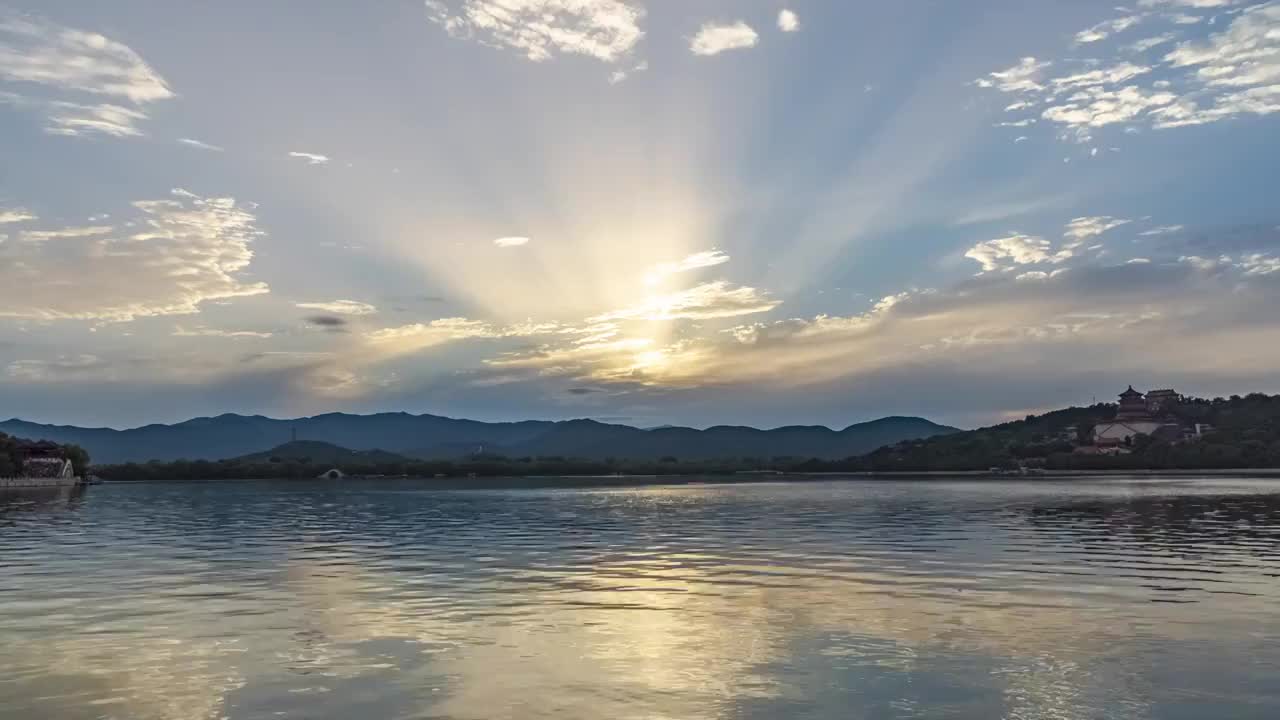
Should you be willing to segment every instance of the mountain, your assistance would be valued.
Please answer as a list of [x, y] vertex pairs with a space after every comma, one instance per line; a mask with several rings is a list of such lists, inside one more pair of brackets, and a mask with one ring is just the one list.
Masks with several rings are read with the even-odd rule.
[[230, 414], [190, 420], [172, 425], [157, 424], [125, 430], [37, 424], [16, 419], [0, 422], [0, 431], [18, 437], [76, 444], [86, 449], [94, 462], [103, 464], [157, 460], [215, 460], [241, 457], [276, 447], [294, 437], [360, 450], [381, 450], [422, 459], [463, 457], [479, 452], [513, 457], [534, 456], [559, 456], [590, 459], [616, 458], [647, 459], [674, 457], [679, 460], [785, 456], [836, 459], [866, 453], [884, 445], [956, 432], [955, 428], [912, 417], [890, 417], [837, 429], [797, 426], [769, 430], [724, 426], [700, 430], [676, 427], [642, 429], [587, 420], [493, 423], [402, 413], [359, 415], [336, 413], [290, 420]]
[[350, 465], [362, 465], [404, 462], [408, 460], [405, 456], [380, 450], [352, 450], [329, 443], [317, 441], [291, 441], [267, 451], [242, 456], [234, 460], [244, 463], [273, 462], [298, 462], [314, 464]]

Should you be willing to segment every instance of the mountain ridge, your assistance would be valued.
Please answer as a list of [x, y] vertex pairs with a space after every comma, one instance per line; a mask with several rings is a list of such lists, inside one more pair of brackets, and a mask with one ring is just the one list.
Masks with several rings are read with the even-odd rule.
[[262, 452], [295, 439], [329, 443], [356, 451], [381, 450], [420, 459], [452, 458], [482, 452], [512, 456], [559, 456], [598, 459], [609, 457], [647, 459], [671, 456], [686, 459], [787, 456], [838, 459], [875, 450], [884, 445], [958, 431], [919, 417], [892, 416], [850, 425], [838, 430], [823, 426], [793, 425], [767, 429], [722, 424], [702, 429], [673, 426], [645, 429], [582, 418], [562, 421], [534, 420], [492, 423], [427, 414], [416, 415], [401, 411], [361, 415], [337, 412], [291, 419], [229, 413], [195, 418], [172, 424], [155, 423], [127, 429], [34, 423], [15, 418], [0, 423], [0, 432], [29, 439], [81, 445], [97, 463], [111, 463], [185, 459], [223, 460]]

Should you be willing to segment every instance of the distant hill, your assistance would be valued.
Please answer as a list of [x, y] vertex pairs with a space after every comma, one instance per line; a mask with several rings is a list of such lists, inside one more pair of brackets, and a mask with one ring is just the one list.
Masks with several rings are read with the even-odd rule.
[[126, 430], [37, 424], [16, 419], [0, 422], [0, 431], [18, 437], [84, 446], [95, 463], [106, 464], [155, 460], [222, 460], [254, 454], [287, 442], [295, 431], [299, 438], [362, 451], [379, 450], [422, 459], [458, 458], [480, 453], [513, 457], [558, 456], [592, 459], [657, 459], [669, 457], [686, 460], [738, 457], [794, 457], [836, 459], [867, 453], [883, 445], [957, 432], [952, 428], [914, 417], [889, 417], [836, 430], [824, 427], [787, 427], [770, 430], [723, 426], [700, 430], [670, 426], [648, 430], [587, 420], [493, 423], [402, 413], [355, 415], [337, 413], [290, 420], [228, 414], [210, 418], [198, 418], [171, 425], [152, 425]]
[[255, 453], [235, 458], [237, 462], [248, 463], [273, 462], [297, 462], [313, 464], [352, 465], [360, 465], [403, 462], [409, 460], [405, 456], [380, 450], [352, 450], [329, 443], [317, 441], [292, 441], [263, 452]]
[[1112, 421], [1117, 412], [1116, 404], [1069, 408], [990, 427], [888, 444], [863, 456], [833, 461], [810, 460], [795, 467], [803, 471], [935, 471], [984, 470], [992, 468], [1040, 467], [1057, 470], [1280, 468], [1280, 395], [1255, 394], [1209, 399], [1186, 397], [1166, 411], [1168, 420], [1184, 427], [1200, 424], [1214, 429], [1197, 438], [1173, 441], [1140, 435], [1126, 454], [1104, 455], [1074, 452], [1079, 445], [1092, 445], [1092, 430], [1097, 423]]

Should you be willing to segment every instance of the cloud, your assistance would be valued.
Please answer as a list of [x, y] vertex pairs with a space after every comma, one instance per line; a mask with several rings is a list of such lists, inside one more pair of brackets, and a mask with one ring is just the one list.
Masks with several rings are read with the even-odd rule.
[[28, 242], [42, 242], [50, 240], [77, 238], [84, 238], [104, 235], [113, 231], [113, 226], [71, 226], [52, 230], [23, 230], [18, 236], [21, 241]]
[[1130, 45], [1129, 48], [1134, 52], [1141, 53], [1176, 40], [1178, 36], [1174, 33], [1166, 33], [1139, 40]]
[[[1045, 70], [1052, 66], [1052, 62], [1038, 60], [1034, 57], [1024, 57], [1014, 66], [1005, 70], [992, 72], [987, 77], [978, 79], [975, 83], [980, 87], [997, 89], [1004, 92], [1011, 93], [1029, 92], [1043, 90], [1044, 86], [1041, 82]], [[1030, 105], [1026, 102], [1022, 102], [1009, 107], [1017, 110]]]
[[312, 310], [318, 310], [331, 313], [347, 315], [369, 315], [377, 312], [376, 306], [361, 302], [350, 300], [333, 300], [335, 301], [295, 303], [295, 307]]
[[1075, 39], [1077, 43], [1086, 44], [1103, 40], [1116, 33], [1122, 32], [1139, 23], [1143, 17], [1139, 15], [1130, 15], [1100, 23], [1077, 34]]
[[519, 236], [500, 237], [493, 241], [495, 245], [501, 248], [510, 248], [523, 246], [529, 244], [531, 238]]
[[[1078, 256], [1085, 241], [1127, 224], [1132, 221], [1105, 216], [1077, 217], [1066, 224], [1062, 243], [1056, 248], [1045, 238], [1018, 233], [976, 244], [965, 253], [965, 257], [977, 261], [982, 267], [982, 273], [998, 271], [1008, 272], [1025, 265], [1050, 264], [1060, 264]], [[1036, 279], [1045, 273], [1028, 272], [1018, 276], [1019, 279]]]
[[1105, 373], [1168, 377], [1178, 374], [1240, 376], [1273, 371], [1255, 350], [1280, 342], [1280, 318], [1259, 309], [1280, 301], [1280, 258], [1273, 253], [1215, 260], [1153, 256], [1106, 264], [1098, 256], [1067, 258], [1056, 271], [1031, 270], [1018, 274], [987, 274], [945, 290], [909, 291], [887, 298], [865, 313], [841, 317], [821, 316], [736, 327], [721, 341], [703, 337], [685, 350], [699, 357], [693, 381], [749, 385], [762, 392], [770, 385], [821, 385], [833, 382], [870, 382], [887, 371], [903, 372], [915, 382], [933, 383], [979, 367], [1016, 383], [1041, 384], [1046, 376], [1065, 381]]
[[784, 32], [797, 32], [800, 28], [800, 22], [797, 14], [793, 11], [789, 9], [784, 9], [779, 12], [777, 24], [780, 30]]
[[1269, 275], [1280, 273], [1280, 256], [1274, 255], [1255, 254], [1242, 257], [1236, 265], [1243, 270], [1246, 276]]
[[429, 323], [417, 323], [382, 329], [365, 334], [371, 348], [382, 353], [399, 354], [414, 352], [458, 340], [476, 338], [499, 338], [503, 334], [485, 322], [458, 317], [435, 320]]
[[1272, 2], [1242, 11], [1225, 32], [1214, 35], [1205, 43], [1185, 42], [1164, 58], [1173, 68], [1184, 68], [1191, 71], [1198, 91], [1158, 113], [1157, 129], [1203, 124], [1248, 114], [1265, 115], [1280, 112], [1280, 3]]
[[252, 331], [230, 331], [203, 327], [187, 328], [180, 325], [175, 327], [171, 335], [175, 337], [204, 337], [265, 339], [273, 337], [273, 333]]
[[975, 260], [981, 264], [984, 272], [1006, 269], [1001, 261], [1008, 260], [1018, 265], [1033, 264], [1052, 261], [1051, 243], [1043, 238], [1019, 234], [996, 239], [977, 244], [965, 253], [965, 257]]
[[658, 284], [675, 275], [699, 269], [720, 265], [729, 261], [731, 257], [718, 250], [711, 250], [692, 254], [679, 261], [659, 264], [650, 269], [645, 276], [645, 283], [651, 285]]
[[741, 20], [729, 24], [705, 23], [690, 42], [690, 49], [694, 54], [702, 56], [712, 56], [728, 50], [751, 48], [758, 43], [758, 35], [755, 30]]
[[1139, 0], [1138, 7], [1149, 8], [1176, 7], [1201, 9], [1227, 7], [1233, 5], [1239, 4], [1240, 0]]
[[111, 365], [92, 353], [79, 355], [62, 355], [52, 360], [22, 360], [11, 362], [6, 369], [6, 373], [10, 378], [23, 382], [34, 382], [39, 383], [81, 380], [90, 378], [101, 379], [102, 372]]
[[1140, 236], [1148, 237], [1176, 233], [1184, 230], [1184, 226], [1180, 225], [1170, 225], [1168, 226], [1159, 226], [1139, 233]]
[[180, 138], [176, 142], [195, 148], [215, 152], [224, 152], [224, 148], [219, 146], [207, 143], [199, 140], [188, 138]]
[[1100, 235], [1110, 230], [1130, 223], [1131, 220], [1119, 219], [1107, 216], [1077, 217], [1069, 222], [1065, 231], [1065, 236], [1074, 240], [1081, 241]]
[[119, 98], [138, 104], [171, 98], [173, 94], [162, 77], [128, 46], [96, 33], [83, 31], [40, 20], [7, 17], [0, 20], [0, 78], [12, 82], [34, 84]]
[[260, 236], [251, 207], [240, 206], [233, 198], [205, 198], [177, 189], [170, 199], [134, 202], [138, 216], [124, 227], [64, 228], [30, 231], [34, 242], [0, 243], [0, 317], [53, 321], [70, 319], [112, 321], [128, 321], [140, 317], [196, 313], [203, 302], [268, 293], [267, 285], [240, 279], [252, 260], [251, 243]]
[[488, 46], [517, 50], [534, 62], [546, 61], [558, 54], [583, 55], [608, 63], [619, 62], [629, 57], [644, 34], [640, 26], [645, 14], [643, 7], [623, 0], [425, 0], [429, 19], [444, 28], [454, 38], [473, 38]]
[[139, 122], [146, 119], [147, 115], [140, 111], [112, 104], [85, 105], [58, 102], [50, 104], [49, 125], [46, 130], [49, 134], [79, 137], [97, 134], [113, 137], [135, 137], [143, 134], [138, 126]]
[[348, 322], [345, 318], [328, 315], [316, 315], [305, 318], [307, 323], [315, 327], [323, 329], [328, 332], [341, 333], [345, 333]]
[[24, 222], [38, 219], [37, 217], [24, 209], [20, 208], [12, 208], [10, 209], [0, 209], [0, 224], [8, 224]]
[[304, 152], [292, 151], [287, 154], [291, 157], [306, 160], [311, 165], [322, 165], [330, 162], [331, 158], [327, 156], [319, 154]]
[[[1050, 64], [1025, 58], [1009, 70], [992, 73], [976, 82], [981, 86], [1019, 96], [1005, 111], [1038, 111], [1041, 117], [1062, 127], [1061, 138], [1082, 142], [1092, 140], [1096, 129], [1117, 125], [1133, 128], [1169, 129], [1216, 122], [1250, 114], [1265, 115], [1280, 112], [1280, 2], [1268, 2], [1239, 10], [1227, 30], [1199, 40], [1187, 37], [1201, 16], [1181, 14], [1127, 14], [1086, 30], [1077, 37], [1078, 41], [1094, 43], [1152, 17], [1173, 27], [1121, 47], [1107, 48], [1112, 57], [1062, 62], [1063, 67], [1083, 65], [1085, 69], [1049, 77]], [[1206, 11], [1240, 4], [1216, 0], [1159, 0], [1141, 5], [1146, 9], [1173, 8]], [[1145, 52], [1175, 41], [1178, 46], [1151, 64], [1138, 64], [1119, 58], [1120, 53]]]
[[143, 134], [137, 125], [148, 117], [142, 108], [147, 104], [175, 97], [165, 80], [133, 50], [126, 45], [97, 33], [84, 31], [46, 21], [0, 12], [0, 80], [13, 90], [0, 95], [0, 101], [17, 107], [33, 109], [47, 116], [46, 130], [52, 134], [71, 136], [103, 135], [113, 137], [131, 137]]
[[733, 287], [723, 280], [699, 285], [689, 289], [668, 294], [651, 296], [636, 304], [623, 309], [590, 318], [587, 322], [595, 324], [623, 320], [648, 320], [652, 321], [684, 319], [691, 320], [704, 320], [733, 317], [770, 311], [782, 303], [751, 287]]

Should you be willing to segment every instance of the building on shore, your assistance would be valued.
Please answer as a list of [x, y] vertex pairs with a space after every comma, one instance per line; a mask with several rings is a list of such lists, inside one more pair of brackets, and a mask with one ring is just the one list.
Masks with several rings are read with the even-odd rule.
[[33, 478], [64, 479], [73, 479], [75, 475], [73, 464], [65, 455], [61, 447], [48, 441], [19, 443], [18, 450], [21, 457], [21, 471], [23, 476]]
[[1114, 420], [1094, 425], [1094, 440], [1093, 453], [1122, 453], [1131, 448], [1138, 436], [1145, 435], [1174, 442], [1183, 439], [1184, 433], [1180, 424], [1168, 415], [1182, 399], [1174, 390], [1159, 390], [1144, 394], [1129, 386], [1125, 392], [1121, 393], [1118, 411]]
[[59, 445], [45, 441], [34, 442], [19, 441], [16, 448], [19, 461], [18, 475], [11, 477], [0, 477], [0, 490], [36, 488], [69, 487], [78, 485], [82, 480], [75, 475], [74, 465]]

